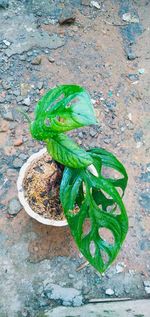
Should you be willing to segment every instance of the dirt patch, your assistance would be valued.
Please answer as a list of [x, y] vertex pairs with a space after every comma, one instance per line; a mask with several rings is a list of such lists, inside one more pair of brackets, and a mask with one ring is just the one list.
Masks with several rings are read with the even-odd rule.
[[59, 196], [59, 190], [62, 177], [62, 170], [50, 157], [46, 152], [40, 159], [34, 161], [29, 168], [27, 172], [25, 177], [24, 184], [25, 196], [32, 210], [47, 219], [61, 220], [65, 219]]

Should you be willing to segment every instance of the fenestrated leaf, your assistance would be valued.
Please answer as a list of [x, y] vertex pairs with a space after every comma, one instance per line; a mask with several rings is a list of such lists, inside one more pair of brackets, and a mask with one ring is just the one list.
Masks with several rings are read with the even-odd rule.
[[109, 181], [116, 187], [120, 187], [124, 194], [125, 189], [127, 185], [128, 177], [127, 173], [122, 163], [111, 153], [102, 148], [93, 148], [88, 151], [94, 159], [95, 164], [94, 162], [96, 168], [99, 175], [101, 175], [101, 170], [102, 166], [105, 166], [113, 169], [116, 170], [120, 173], [120, 176], [124, 176], [117, 179], [115, 179], [109, 178]]
[[75, 85], [63, 85], [54, 88], [47, 92], [38, 103], [35, 110], [35, 119], [32, 124], [31, 131], [32, 135], [37, 137], [38, 133], [38, 127], [40, 127], [40, 137], [42, 137], [42, 130], [43, 132], [43, 141], [45, 138], [45, 131], [50, 134], [54, 132], [59, 133], [71, 130], [75, 128], [83, 127], [84, 126], [93, 124], [97, 124], [93, 107], [90, 97], [87, 91], [83, 88], [79, 86]]
[[[109, 180], [114, 187], [123, 189], [122, 190], [122, 197], [124, 194], [124, 192], [127, 185], [128, 177], [128, 176], [124, 167], [120, 161], [111, 153], [102, 148], [94, 148], [87, 151], [90, 153], [94, 160], [94, 165], [96, 168], [98, 175], [101, 176], [102, 169], [102, 165], [113, 169], [119, 172], [121, 174], [120, 175], [119, 179], [109, 178]], [[102, 192], [100, 188], [98, 192], [93, 189], [93, 196], [97, 204], [99, 205], [101, 204], [103, 209], [108, 211], [108, 209], [115, 213], [117, 206], [114, 202], [112, 198], [108, 199], [103, 192]]]
[[53, 158], [53, 159], [66, 166], [72, 167], [75, 168], [81, 168], [85, 167], [89, 165], [93, 162], [92, 158], [89, 153], [88, 153], [77, 145], [74, 141], [73, 141], [67, 136], [63, 134], [57, 134], [59, 135], [55, 135], [52, 139], [46, 140], [47, 145], [47, 149], [50, 154]]
[[[72, 234], [81, 252], [89, 262], [92, 265], [100, 272], [104, 272], [114, 260], [119, 252], [126, 235], [128, 228], [128, 220], [125, 208], [122, 199], [111, 181], [105, 178], [99, 173], [98, 177], [94, 176], [91, 172], [86, 169], [74, 170], [67, 167], [64, 172], [60, 190], [60, 199]], [[120, 211], [120, 215], [117, 215], [100, 206], [108, 205], [106, 204], [107, 199], [112, 201], [113, 203], [117, 205]], [[111, 233], [114, 239], [113, 243], [104, 240], [100, 233], [100, 229], [104, 228]], [[87, 218], [90, 222], [90, 231], [85, 235], [83, 228]], [[95, 198], [96, 198], [100, 191], [102, 191], [110, 196], [110, 200], [103, 194], [99, 197], [100, 201], [97, 203]], [[97, 166], [98, 162], [98, 158], [93, 156], [94, 165]], [[91, 246], [95, 246], [92, 252]], [[105, 197], [105, 203], [102, 202]], [[106, 261], [104, 254], [107, 257]], [[101, 166], [101, 161], [99, 157], [100, 163]], [[83, 183], [84, 185], [84, 191], [83, 188]]]

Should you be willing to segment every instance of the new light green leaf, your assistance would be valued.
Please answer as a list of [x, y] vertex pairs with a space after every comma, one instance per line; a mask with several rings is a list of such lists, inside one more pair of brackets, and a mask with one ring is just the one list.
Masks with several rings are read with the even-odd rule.
[[45, 133], [60, 133], [68, 131], [77, 128], [93, 124], [97, 124], [96, 120], [93, 106], [89, 95], [87, 91], [83, 88], [79, 86], [75, 85], [63, 85], [54, 88], [47, 92], [41, 99], [38, 103], [35, 110], [35, 118], [32, 124], [31, 132], [33, 137], [37, 138], [38, 134], [38, 127], [40, 127], [40, 137], [42, 140], [42, 130], [43, 132], [43, 141], [45, 138]]

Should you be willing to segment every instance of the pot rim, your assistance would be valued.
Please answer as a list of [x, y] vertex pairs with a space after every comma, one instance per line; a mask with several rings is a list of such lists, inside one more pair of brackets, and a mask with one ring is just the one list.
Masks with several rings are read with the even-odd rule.
[[64, 220], [59, 220], [47, 219], [33, 211], [28, 202], [24, 194], [23, 182], [25, 177], [26, 172], [28, 169], [31, 163], [36, 159], [40, 157], [45, 153], [47, 152], [47, 149], [45, 147], [37, 152], [31, 155], [23, 165], [20, 170], [17, 182], [18, 196], [20, 202], [24, 209], [30, 217], [31, 217], [41, 223], [47, 225], [55, 226], [59, 227], [63, 226], [67, 226], [68, 224], [66, 219]]

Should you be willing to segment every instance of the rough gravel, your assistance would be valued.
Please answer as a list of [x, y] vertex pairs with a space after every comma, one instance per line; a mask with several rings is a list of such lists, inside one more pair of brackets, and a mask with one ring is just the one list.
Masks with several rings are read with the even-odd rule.
[[[80, 0], [60, 1], [39, 0], [25, 1], [13, 0], [7, 1], [2, 0], [0, 4], [0, 159], [0, 264], [1, 268], [0, 277], [0, 317], [25, 317], [45, 316], [43, 312], [59, 305], [79, 306], [94, 298], [128, 297], [133, 298], [149, 298], [150, 290], [149, 284], [150, 276], [150, 208], [149, 179], [150, 168], [149, 155], [149, 112], [150, 86], [149, 63], [150, 57], [149, 24], [150, 2], [146, 0], [140, 1], [107, 1], [96, 1], [100, 7], [91, 5], [91, 1]], [[88, 147], [101, 146], [117, 155], [125, 165], [129, 175], [129, 185], [124, 200], [128, 211], [130, 227], [126, 241], [119, 256], [111, 268], [101, 276], [89, 265], [77, 273], [76, 269], [85, 261], [77, 249], [68, 228], [52, 228], [39, 224], [28, 217], [18, 204], [17, 197], [16, 181], [20, 167], [31, 154], [39, 150], [43, 145], [32, 140], [29, 133], [27, 123], [16, 109], [24, 110], [32, 116], [35, 105], [41, 96], [51, 87], [64, 83], [77, 83], [87, 88], [91, 95], [99, 122], [98, 126], [81, 129], [70, 134], [83, 146]], [[69, 23], [60, 23], [62, 17], [68, 20], [70, 15]], [[131, 21], [125, 22], [123, 17], [135, 17]], [[62, 298], [62, 294], [69, 294], [69, 299]], [[12, 204], [14, 209], [12, 216]]]

